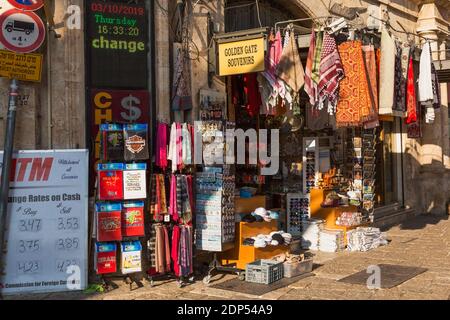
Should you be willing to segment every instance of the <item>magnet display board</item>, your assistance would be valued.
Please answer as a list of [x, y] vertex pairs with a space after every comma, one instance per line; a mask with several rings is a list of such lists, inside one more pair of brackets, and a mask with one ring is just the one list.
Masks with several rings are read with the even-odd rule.
[[[88, 264], [88, 150], [56, 150], [54, 151], [23, 151], [14, 155], [11, 176], [8, 211], [8, 229], [6, 234], [7, 246], [5, 275], [0, 278], [0, 290], [5, 294], [39, 293], [84, 290], [87, 286]], [[4, 154], [0, 151], [0, 166]]]

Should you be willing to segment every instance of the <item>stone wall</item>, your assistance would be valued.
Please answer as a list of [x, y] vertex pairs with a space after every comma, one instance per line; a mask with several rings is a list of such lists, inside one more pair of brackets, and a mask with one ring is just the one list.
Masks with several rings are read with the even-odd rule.
[[[83, 13], [83, 0], [59, 0], [53, 1], [51, 10], [54, 14], [54, 19], [56, 26], [56, 32], [62, 36], [57, 39], [54, 33], [48, 33], [46, 42], [41, 50], [44, 55], [44, 64], [42, 72], [42, 80], [41, 84], [20, 83], [19, 91], [22, 97], [17, 114], [17, 125], [15, 133], [15, 148], [27, 150], [38, 149], [50, 149], [85, 148], [85, 133], [86, 123], [85, 119], [84, 52], [84, 28], [70, 30], [66, 27], [67, 9], [70, 5], [78, 5]], [[3, 148], [6, 113], [6, 108], [8, 100], [9, 80], [0, 78], [0, 148]]]

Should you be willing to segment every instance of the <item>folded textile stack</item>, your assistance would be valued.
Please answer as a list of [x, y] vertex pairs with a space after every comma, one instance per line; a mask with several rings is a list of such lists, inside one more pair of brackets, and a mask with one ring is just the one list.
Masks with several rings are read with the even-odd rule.
[[253, 246], [257, 248], [264, 248], [269, 245], [274, 246], [286, 245], [287, 246], [291, 244], [292, 240], [292, 235], [283, 231], [277, 231], [267, 235], [261, 234], [255, 237], [249, 238], [244, 239], [243, 244], [249, 246]]
[[319, 243], [319, 250], [325, 252], [336, 252], [341, 251], [345, 249], [344, 236], [343, 232], [339, 230], [324, 230], [320, 232]]
[[323, 228], [324, 221], [315, 219], [306, 219], [301, 222], [302, 225], [301, 244], [302, 249], [312, 250], [316, 251], [319, 250], [319, 239], [320, 233]]
[[375, 228], [363, 228], [362, 227], [352, 230], [347, 233], [348, 249], [350, 251], [358, 251], [365, 252], [370, 250], [375, 249], [383, 245], [387, 245], [386, 235], [379, 230], [381, 229]]
[[349, 227], [356, 226], [360, 225], [362, 222], [362, 214], [359, 212], [343, 212], [340, 217], [337, 218], [336, 225]]

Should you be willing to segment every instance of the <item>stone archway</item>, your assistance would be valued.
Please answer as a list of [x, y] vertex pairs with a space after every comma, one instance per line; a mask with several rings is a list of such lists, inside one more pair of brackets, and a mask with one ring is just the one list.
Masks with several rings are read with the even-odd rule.
[[287, 9], [292, 8], [296, 8], [304, 12], [305, 15], [312, 18], [321, 16], [325, 16], [329, 15], [328, 9], [322, 1], [318, 0], [278, 0], [279, 4], [287, 8]]

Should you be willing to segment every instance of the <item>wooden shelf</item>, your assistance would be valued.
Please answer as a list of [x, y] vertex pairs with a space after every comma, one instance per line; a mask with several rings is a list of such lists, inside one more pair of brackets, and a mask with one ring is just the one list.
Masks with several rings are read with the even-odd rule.
[[272, 222], [257, 222], [253, 223], [241, 222], [236, 224], [236, 241], [235, 246], [232, 250], [225, 252], [220, 256], [222, 265], [236, 264], [236, 268], [245, 270], [247, 264], [260, 259], [270, 259], [275, 256], [289, 251], [289, 246], [268, 246], [264, 248], [256, 248], [253, 246], [247, 246], [243, 245], [244, 239], [254, 237], [260, 234], [266, 235], [278, 230], [277, 220], [273, 220]]

